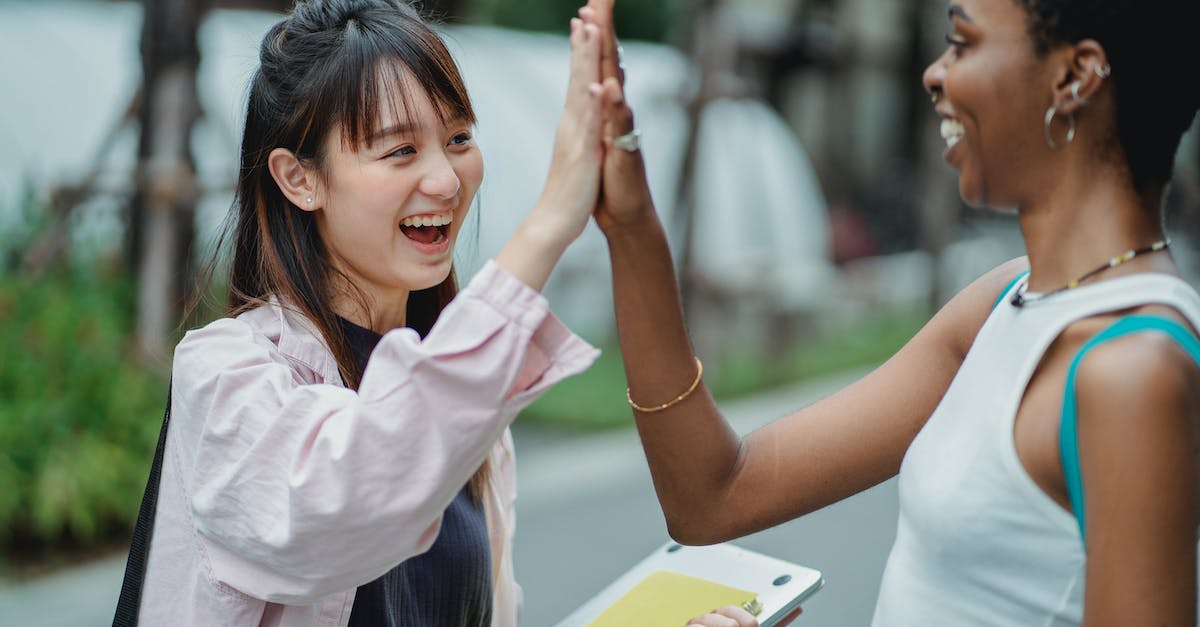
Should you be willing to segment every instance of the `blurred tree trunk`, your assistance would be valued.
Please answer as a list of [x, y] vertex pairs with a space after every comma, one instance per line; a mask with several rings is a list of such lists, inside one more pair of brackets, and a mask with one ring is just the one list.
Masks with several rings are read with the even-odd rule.
[[199, 61], [197, 32], [205, 0], [145, 0], [141, 43], [144, 103], [141, 109], [136, 190], [131, 204], [127, 256], [137, 276], [136, 343], [143, 358], [164, 362], [168, 354], [168, 336], [180, 318], [190, 270], [190, 251], [194, 234], [194, 214], [198, 194], [190, 138], [200, 111], [195, 77]]

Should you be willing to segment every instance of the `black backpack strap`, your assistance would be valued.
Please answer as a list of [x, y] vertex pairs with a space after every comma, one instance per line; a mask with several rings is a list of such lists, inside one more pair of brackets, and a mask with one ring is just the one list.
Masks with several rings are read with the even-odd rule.
[[145, 574], [149, 547], [153, 529], [153, 520], [155, 515], [165, 443], [167, 435], [171, 408], [171, 394], [170, 386], [156, 451], [134, 529], [122, 586], [112, 625], [116, 627], [137, 627], [143, 581]]

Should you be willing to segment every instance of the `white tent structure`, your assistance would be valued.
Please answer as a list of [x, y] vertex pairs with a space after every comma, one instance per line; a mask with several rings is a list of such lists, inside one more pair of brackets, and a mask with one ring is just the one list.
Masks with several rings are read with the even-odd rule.
[[[93, 166], [103, 141], [129, 102], [139, 82], [138, 41], [142, 8], [136, 3], [61, 1], [26, 3], [0, 1], [0, 146], [0, 233], [16, 222], [23, 189], [42, 195], [55, 184], [78, 180]], [[793, 133], [771, 109], [756, 101], [724, 100], [712, 103], [702, 114], [697, 151], [693, 251], [698, 278], [743, 302], [784, 309], [805, 308], [831, 277], [825, 203], [811, 167]], [[484, 27], [450, 27], [444, 33], [461, 66], [479, 118], [477, 136], [484, 155], [486, 172], [478, 203], [478, 233], [467, 228], [460, 243], [460, 275], [467, 278], [500, 247], [538, 197], [544, 181], [569, 69], [566, 36], [523, 33]], [[209, 13], [200, 32], [202, 62], [198, 76], [200, 98], [206, 114], [194, 137], [194, 157], [205, 194], [198, 211], [199, 233], [206, 238], [214, 233], [230, 204], [247, 81], [257, 62], [257, 47], [263, 33], [280, 16], [265, 12], [220, 10]], [[688, 127], [683, 100], [696, 81], [688, 60], [671, 47], [626, 41], [627, 92], [636, 112], [653, 193], [664, 217], [673, 213]], [[611, 330], [611, 299], [606, 248], [598, 230], [591, 228], [568, 252], [546, 291], [554, 310], [588, 337], [601, 337]], [[76, 243], [84, 252], [102, 250], [119, 239], [118, 207], [130, 181], [136, 149], [136, 129], [130, 125], [102, 158], [101, 193], [78, 212], [85, 228], [77, 229]], [[680, 234], [669, 233], [676, 246]]]

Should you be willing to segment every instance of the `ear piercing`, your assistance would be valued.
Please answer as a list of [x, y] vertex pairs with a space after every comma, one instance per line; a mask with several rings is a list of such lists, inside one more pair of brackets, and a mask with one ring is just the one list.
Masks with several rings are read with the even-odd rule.
[[314, 201], [313, 197], [309, 196], [308, 198], [307, 196], [306, 202], [311, 205]]
[[1081, 86], [1081, 81], [1077, 81], [1072, 84], [1071, 89], [1071, 94], [1076, 104], [1081, 105], [1087, 105], [1087, 100], [1081, 97], [1079, 93], [1079, 90]]
[[1096, 75], [1103, 79], [1107, 79], [1111, 74], [1111, 65], [1106, 63], [1101, 66], [1093, 66], [1093, 69]]

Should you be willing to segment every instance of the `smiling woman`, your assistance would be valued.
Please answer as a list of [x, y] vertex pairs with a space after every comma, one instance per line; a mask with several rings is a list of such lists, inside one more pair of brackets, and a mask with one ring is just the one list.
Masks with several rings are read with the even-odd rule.
[[139, 615], [143, 624], [266, 625], [515, 625], [521, 596], [511, 572], [514, 477], [509, 425], [519, 410], [556, 382], [587, 367], [597, 353], [555, 319], [539, 292], [558, 258], [585, 227], [597, 199], [601, 150], [598, 30], [575, 19], [571, 26], [572, 71], [547, 183], [540, 199], [502, 251], [459, 294], [453, 269], [454, 245], [483, 177], [483, 161], [472, 138], [475, 115], [459, 72], [441, 39], [408, 5], [396, 0], [308, 0], [266, 33], [250, 88], [237, 193], [227, 235], [233, 255], [227, 316], [186, 335], [175, 350], [170, 428], [162, 450], [162, 475]]
[[[728, 427], [703, 383], [680, 310], [672, 261], [637, 154], [607, 151], [598, 220], [609, 242], [620, 340], [634, 413], [670, 533], [680, 543], [709, 544], [754, 532], [816, 510], [898, 475], [900, 515], [875, 614], [874, 625], [1197, 625], [1197, 535], [1200, 519], [1200, 294], [1180, 278], [1163, 231], [1162, 202], [1178, 143], [1200, 107], [1200, 81], [1167, 70], [1192, 63], [1200, 3], [1171, 0], [953, 0], [948, 6], [947, 50], [924, 72], [946, 143], [945, 160], [958, 172], [960, 194], [970, 204], [1017, 213], [1028, 255], [998, 266], [954, 297], [894, 357], [853, 385], [741, 438]], [[622, 134], [634, 126], [615, 68], [607, 67], [605, 82], [608, 121]], [[606, 26], [611, 0], [591, 0], [596, 23]], [[730, 625], [736, 612], [698, 617], [702, 625]], [[606, 50], [616, 47], [606, 27]]]

